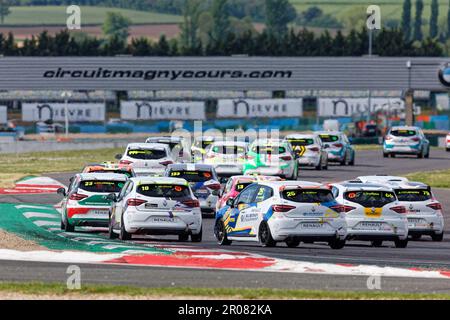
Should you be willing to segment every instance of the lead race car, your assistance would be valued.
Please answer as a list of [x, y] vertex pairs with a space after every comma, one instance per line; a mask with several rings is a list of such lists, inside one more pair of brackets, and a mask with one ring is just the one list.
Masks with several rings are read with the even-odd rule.
[[107, 197], [110, 193], [118, 194], [122, 189], [128, 178], [125, 174], [98, 173], [84, 173], [77, 175], [71, 179], [71, 183], [68, 190], [64, 188], [59, 188], [58, 193], [64, 196], [62, 203], [61, 229], [67, 232], [74, 232], [76, 227], [80, 226], [101, 227], [108, 227], [109, 211], [111, 202]]
[[331, 192], [327, 187], [317, 183], [297, 181], [259, 181], [248, 186], [234, 199], [230, 199], [224, 207], [216, 213], [216, 221], [214, 231], [215, 236], [220, 245], [229, 245], [234, 241], [248, 241], [259, 242], [262, 246], [273, 247], [279, 242], [285, 242], [288, 247], [296, 247], [303, 241], [308, 243], [315, 242], [327, 242], [332, 249], [340, 249], [344, 247], [347, 234], [346, 220], [342, 213], [344, 208], [336, 202]]
[[381, 247], [384, 241], [394, 241], [397, 248], [406, 248], [408, 244], [408, 224], [406, 207], [400, 203], [392, 187], [381, 184], [371, 183], [363, 183], [359, 180], [331, 184], [330, 186], [336, 199], [343, 207], [348, 228], [348, 240], [354, 240], [371, 241], [372, 245], [376, 247]]
[[139, 234], [148, 235], [178, 235], [179, 241], [187, 241], [191, 236], [191, 241], [199, 243], [202, 239], [202, 218], [199, 201], [195, 196], [186, 180], [166, 177], [141, 177], [130, 179], [126, 184], [118, 196], [114, 193], [108, 197], [112, 203], [109, 224], [109, 237], [113, 239], [118, 237], [122, 240], [131, 240], [133, 235]]

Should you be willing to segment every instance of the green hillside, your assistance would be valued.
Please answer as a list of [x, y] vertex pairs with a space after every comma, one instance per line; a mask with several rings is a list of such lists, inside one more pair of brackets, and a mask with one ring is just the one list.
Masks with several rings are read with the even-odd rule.
[[[66, 11], [66, 7], [62, 6], [33, 6], [31, 7], [10, 7], [11, 13], [5, 19], [5, 25], [20, 25], [24, 26], [29, 25], [65, 25], [67, 17]], [[133, 24], [149, 24], [172, 23], [178, 23], [182, 20], [180, 16], [149, 12], [112, 8], [81, 6], [82, 24], [94, 24], [99, 25], [103, 23], [107, 12], [119, 12], [132, 20]]]

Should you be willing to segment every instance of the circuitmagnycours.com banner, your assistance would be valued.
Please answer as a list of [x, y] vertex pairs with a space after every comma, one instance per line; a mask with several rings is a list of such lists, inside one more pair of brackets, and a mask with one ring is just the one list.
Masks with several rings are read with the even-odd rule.
[[302, 99], [234, 99], [236, 100], [228, 99], [218, 100], [217, 117], [220, 118], [274, 118], [297, 117], [303, 116], [303, 103]]
[[126, 120], [206, 120], [205, 109], [205, 102], [189, 101], [121, 101], [121, 119]]

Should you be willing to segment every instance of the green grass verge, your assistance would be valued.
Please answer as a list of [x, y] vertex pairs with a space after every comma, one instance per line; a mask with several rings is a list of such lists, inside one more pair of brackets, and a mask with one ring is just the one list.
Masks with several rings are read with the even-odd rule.
[[68, 172], [80, 172], [87, 163], [95, 163], [107, 161], [115, 161], [114, 156], [123, 152], [123, 148], [116, 149], [105, 149], [82, 151], [68, 151], [46, 152], [36, 153], [14, 154], [4, 154], [0, 155], [0, 171], [3, 175], [0, 175], [0, 187], [10, 187], [18, 180], [23, 177], [30, 175], [39, 175], [51, 173]]
[[[21, 26], [32, 25], [66, 25], [67, 16], [66, 11], [66, 6], [18, 6], [10, 8], [11, 12], [5, 19], [4, 24]], [[142, 11], [122, 9], [118, 8], [111, 8], [87, 6], [81, 6], [81, 19], [82, 25], [99, 25], [103, 24], [107, 12], [115, 12], [120, 13], [129, 18], [133, 24], [150, 24], [173, 23], [178, 23], [182, 20], [181, 16]]]
[[435, 188], [450, 188], [450, 169], [446, 170], [442, 170], [423, 172], [412, 173], [405, 176], [412, 181], [419, 181], [427, 184]]
[[16, 293], [28, 295], [49, 295], [61, 297], [62, 296], [81, 296], [85, 295], [102, 297], [100, 296], [110, 295], [114, 296], [145, 297], [155, 298], [160, 297], [174, 297], [181, 296], [194, 298], [211, 297], [218, 299], [222, 298], [245, 299], [321, 299], [376, 300], [450, 300], [450, 295], [444, 294], [414, 294], [400, 293], [378, 292], [345, 292], [323, 291], [295, 290], [263, 289], [217, 288], [218, 289], [204, 288], [143, 288], [124, 286], [82, 285], [81, 290], [72, 291], [67, 289], [65, 285], [61, 284], [31, 283], [0, 283], [0, 292], [7, 293]]

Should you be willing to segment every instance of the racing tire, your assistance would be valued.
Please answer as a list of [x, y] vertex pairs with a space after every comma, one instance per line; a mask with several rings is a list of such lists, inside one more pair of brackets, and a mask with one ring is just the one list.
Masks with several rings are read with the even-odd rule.
[[355, 166], [355, 157], [354, 155], [352, 159], [349, 163], [349, 166]]
[[347, 164], [347, 155], [345, 155], [344, 158], [340, 163], [341, 166], [346, 166]]
[[328, 161], [323, 168], [323, 170], [328, 170]]
[[341, 240], [335, 239], [337, 240], [330, 241], [329, 244], [330, 248], [334, 250], [339, 250], [345, 247], [346, 242], [345, 240]]
[[389, 158], [389, 154], [387, 153], [383, 153], [383, 157], [385, 158]]
[[430, 157], [430, 151], [429, 149], [425, 156], [425, 159], [429, 159]]
[[195, 234], [191, 234], [191, 240], [193, 243], [197, 243], [202, 242], [202, 227], [199, 233], [200, 234], [193, 235]]
[[315, 170], [320, 171], [323, 169], [322, 163], [322, 159], [320, 159], [319, 163], [315, 168]]
[[121, 225], [120, 230], [119, 239], [123, 241], [131, 240], [132, 238], [131, 234], [126, 231], [125, 228], [123, 221], [123, 219]]
[[66, 232], [70, 232], [68, 233], [75, 232], [75, 227], [71, 225], [70, 225], [68, 221], [66, 222], [65, 223], [62, 219], [61, 224], [61, 229], [65, 231]]
[[398, 248], [406, 248], [408, 244], [408, 239], [404, 239], [406, 240], [395, 240], [395, 247]]
[[179, 235], [178, 236], [178, 241], [181, 242], [187, 242], [189, 239], [189, 234], [181, 234]]
[[392, 154], [394, 153], [390, 154], [391, 158], [396, 158], [396, 154]]
[[217, 221], [214, 228], [214, 233], [219, 245], [223, 246], [227, 246], [231, 245], [232, 241], [230, 240], [228, 240], [227, 235], [223, 221], [219, 220], [217, 220]]
[[113, 230], [113, 228], [112, 221], [109, 222], [108, 233], [109, 239], [112, 239], [113, 240], [118, 238], [119, 237]]
[[444, 232], [440, 233], [442, 234], [436, 234], [436, 233], [432, 235], [431, 236], [433, 241], [436, 242], [442, 242], [444, 238]]
[[292, 239], [287, 239], [285, 242], [288, 247], [290, 248], [294, 248], [299, 246], [300, 244], [300, 240]]
[[273, 238], [268, 223], [265, 221], [263, 221], [260, 226], [259, 229], [259, 240], [260, 244], [264, 247], [274, 247], [276, 246], [276, 242]]
[[450, 148], [446, 148], [446, 152], [450, 152]]
[[424, 157], [424, 153], [423, 148], [421, 151], [417, 156], [418, 159], [423, 159]]
[[378, 247], [376, 248], [382, 247], [383, 243], [383, 241], [381, 240], [373, 240], [375, 241], [371, 241], [372, 248], [373, 247]]

